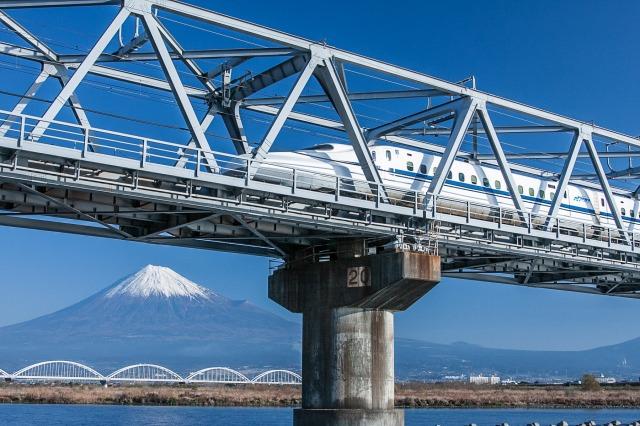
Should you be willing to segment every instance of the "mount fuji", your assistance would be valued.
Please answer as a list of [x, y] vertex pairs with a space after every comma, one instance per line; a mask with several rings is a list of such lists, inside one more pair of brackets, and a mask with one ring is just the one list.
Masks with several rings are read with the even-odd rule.
[[301, 329], [300, 325], [282, 318], [246, 301], [231, 300], [191, 281], [168, 268], [149, 265], [119, 282], [80, 302], [62, 310], [25, 322], [0, 328], [0, 365], [4, 368], [18, 368], [37, 361], [57, 359], [67, 359], [82, 362], [106, 371], [132, 363], [155, 363], [186, 371], [211, 366], [224, 366], [247, 369], [268, 367], [295, 368], [300, 365], [300, 351]]

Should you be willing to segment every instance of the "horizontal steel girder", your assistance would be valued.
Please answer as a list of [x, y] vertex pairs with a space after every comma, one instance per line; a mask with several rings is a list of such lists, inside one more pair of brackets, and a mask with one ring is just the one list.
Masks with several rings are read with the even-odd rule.
[[112, 5], [116, 5], [121, 4], [121, 0], [2, 0], [0, 3], [0, 8], [24, 8], [47, 7], [81, 6]]
[[[225, 49], [189, 50], [179, 53], [170, 53], [171, 59], [215, 59], [238, 58], [249, 58], [279, 56], [288, 56], [299, 52], [294, 49], [288, 48], [274, 48], [252, 49], [244, 48], [246, 49]], [[134, 61], [157, 61], [158, 57], [154, 53], [136, 52], [132, 52], [123, 56], [119, 56], [115, 54], [103, 54], [98, 57], [96, 62], [111, 62]], [[84, 55], [59, 55], [59, 62], [66, 64], [74, 64], [79, 63], [84, 59]]]

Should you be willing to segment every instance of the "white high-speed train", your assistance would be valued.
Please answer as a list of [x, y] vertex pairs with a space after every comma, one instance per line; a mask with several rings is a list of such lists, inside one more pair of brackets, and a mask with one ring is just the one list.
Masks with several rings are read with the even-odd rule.
[[[330, 176], [337, 176], [362, 181], [366, 180], [358, 163], [354, 150], [350, 145], [327, 143], [296, 151], [270, 153], [265, 163], [259, 167], [258, 178], [270, 180], [279, 175], [278, 165]], [[455, 160], [441, 193], [442, 197], [513, 209], [513, 204], [502, 175], [497, 167]], [[370, 147], [374, 161], [386, 186], [425, 193], [441, 157], [386, 144], [377, 143]], [[562, 219], [589, 223], [594, 225], [616, 227], [603, 192], [570, 183], [566, 189], [558, 215]], [[526, 209], [537, 215], [546, 215], [556, 192], [557, 182], [514, 173], [514, 179]], [[638, 226], [640, 210], [639, 200], [617, 195], [613, 197], [625, 224], [631, 230]], [[307, 183], [321, 190], [323, 178]], [[331, 180], [324, 178], [324, 185], [330, 188], [336, 183], [330, 184]], [[367, 190], [365, 185], [359, 190]]]

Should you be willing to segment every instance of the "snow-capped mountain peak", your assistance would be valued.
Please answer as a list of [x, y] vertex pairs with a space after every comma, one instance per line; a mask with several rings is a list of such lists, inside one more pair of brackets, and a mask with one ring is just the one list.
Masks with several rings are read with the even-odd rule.
[[125, 296], [147, 298], [147, 297], [156, 296], [168, 298], [175, 297], [187, 297], [193, 299], [208, 299], [214, 294], [211, 291], [187, 279], [169, 268], [160, 266], [148, 265], [136, 273], [128, 277], [105, 293], [105, 297], [110, 298], [123, 295]]

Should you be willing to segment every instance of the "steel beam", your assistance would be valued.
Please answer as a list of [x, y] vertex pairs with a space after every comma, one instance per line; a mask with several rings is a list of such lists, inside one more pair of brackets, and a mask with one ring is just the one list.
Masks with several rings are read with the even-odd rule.
[[155, 19], [150, 13], [143, 13], [141, 17], [154, 48], [159, 57], [161, 65], [173, 92], [181, 112], [195, 142], [199, 148], [206, 152], [205, 159], [208, 165], [212, 169], [217, 169], [217, 164], [206, 137], [199, 122], [183, 85], [180, 79], [177, 71], [170, 57], [166, 46], [163, 41], [162, 36]]
[[[270, 57], [289, 56], [301, 52], [297, 50], [288, 48], [262, 48], [258, 49], [252, 48], [241, 48], [237, 49], [215, 49], [193, 50], [186, 50], [181, 54], [176, 52], [170, 53], [171, 59], [217, 59], [242, 58], [246, 60], [261, 57]], [[145, 52], [133, 52], [123, 57], [116, 54], [112, 54], [108, 53], [100, 55], [96, 60], [97, 63], [108, 62], [148, 61], [158, 61], [157, 55]], [[84, 55], [66, 54], [60, 54], [59, 61], [66, 64], [73, 64], [82, 62]]]
[[548, 214], [549, 217], [544, 225], [548, 227], [552, 225], [552, 219], [555, 219], [560, 208], [568, 184], [581, 148], [584, 137], [580, 132], [576, 132], [570, 147], [569, 152], [564, 163], [563, 168], [558, 181], [556, 190]]
[[[72, 93], [69, 97], [68, 102], [71, 108], [72, 112], [78, 123], [85, 128], [91, 128], [90, 122], [84, 110], [76, 93]], [[58, 80], [63, 88], [69, 83], [69, 78], [67, 68], [61, 65], [54, 65], [56, 74], [54, 75]]]
[[485, 104], [480, 104], [477, 109], [481, 122], [488, 137], [489, 141], [497, 162], [510, 194], [514, 206], [518, 211], [524, 220], [524, 206], [512, 174], [511, 168], [507, 160], [487, 109]]
[[94, 226], [82, 225], [75, 223], [70, 223], [59, 221], [35, 219], [2, 215], [0, 218], [0, 226], [8, 226], [29, 229], [73, 234], [118, 239], [122, 239], [122, 237], [112, 232], [111, 230]]
[[[608, 179], [613, 179], [636, 178], [640, 177], [640, 167], [630, 167], [625, 169], [612, 171], [607, 173]], [[597, 179], [597, 174], [593, 173], [587, 174], [577, 174], [573, 176], [576, 179]], [[598, 155], [601, 159], [603, 156], [600, 151]], [[629, 158], [633, 156], [627, 155], [622, 158]]]
[[449, 102], [431, 107], [424, 110], [382, 125], [368, 130], [366, 133], [367, 139], [370, 141], [380, 138], [397, 130], [402, 129], [420, 122], [422, 122], [449, 114], [453, 119], [453, 113], [458, 109], [460, 104], [463, 102], [462, 97]]
[[[547, 126], [541, 125], [539, 126], [495, 126], [494, 128], [496, 133], [501, 134], [527, 134], [548, 133], [569, 132], [573, 130], [563, 126]], [[409, 136], [413, 135], [430, 136], [438, 136], [450, 134], [451, 129], [444, 127], [440, 127], [436, 128], [426, 128], [422, 129], [418, 128], [412, 129], [405, 129], [392, 133], [395, 135], [402, 135]], [[483, 129], [478, 129], [478, 134], [486, 134]]]
[[131, 235], [117, 228], [75, 208], [55, 198], [38, 191], [25, 184], [8, 180], [4, 180], [9, 182], [25, 191], [43, 198], [55, 205], [72, 212], [85, 219], [98, 224], [106, 228], [113, 233], [118, 235], [123, 238], [132, 238]]
[[359, 163], [363, 171], [366, 180], [376, 185], [375, 191], [378, 191], [383, 182], [374, 163], [372, 155], [367, 145], [367, 141], [362, 129], [358, 123], [357, 118], [350, 102], [346, 91], [339, 78], [332, 59], [329, 58], [324, 60], [324, 66], [316, 68], [315, 74], [324, 90], [342, 121], [345, 131], [348, 135]]
[[147, 34], [145, 33], [133, 38], [126, 44], [122, 46], [116, 51], [110, 55], [114, 57], [119, 58], [125, 59], [134, 52], [148, 42], [149, 39]]
[[253, 155], [253, 158], [260, 161], [265, 160], [273, 144], [293, 109], [298, 99], [314, 72], [320, 60], [315, 56], [311, 56], [295, 82], [290, 90], [285, 102], [282, 106], [260, 144], [256, 149]]
[[42, 117], [42, 121], [33, 129], [32, 134], [36, 136], [44, 133], [52, 119], [53, 121], [59, 112], [69, 99], [94, 64], [97, 57], [104, 50], [119, 28], [124, 22], [130, 14], [129, 10], [122, 8], [77, 69], [45, 113]]
[[287, 257], [286, 253], [277, 245], [274, 243], [267, 237], [249, 224], [242, 218], [238, 215], [233, 214], [232, 217], [242, 225], [246, 229], [275, 250], [277, 252], [284, 258]]
[[42, 70], [30, 86], [11, 111], [12, 114], [8, 115], [0, 127], [0, 137], [5, 135], [14, 123], [15, 120], [19, 120], [16, 115], [22, 114], [27, 106], [40, 89], [41, 87], [48, 78], [50, 76], [49, 65], [43, 64]]
[[58, 55], [44, 43], [41, 41], [19, 23], [5, 13], [0, 10], [0, 20], [4, 25], [15, 33], [52, 61], [58, 61]]
[[623, 240], [627, 241], [627, 231], [624, 226], [621, 216], [614, 199], [607, 177], [600, 160], [594, 143], [593, 143], [591, 135], [584, 135], [583, 141], [586, 146], [589, 153], [600, 184], [611, 213], [618, 229]]
[[463, 102], [458, 106], [452, 131], [450, 135], [448, 143], [431, 181], [424, 200], [424, 204], [425, 210], [430, 201], [431, 197], [439, 195], [446, 180], [449, 172], [468, 129], [471, 121], [475, 114], [478, 105], [477, 101], [473, 99], [465, 98]]
[[0, 8], [4, 9], [17, 8], [28, 8], [51, 7], [80, 6], [105, 5], [117, 5], [121, 4], [122, 0], [0, 0]]
[[[522, 153], [506, 153], [507, 159], [532, 160], [559, 159], [565, 159], [567, 154], [566, 152], [556, 152], [552, 151], [547, 153], [540, 152]], [[626, 159], [630, 157], [640, 157], [640, 151], [622, 152], [613, 152], [599, 151], [597, 155], [601, 158], [620, 159]], [[492, 158], [492, 156], [483, 154], [479, 154], [476, 158], [480, 161], [488, 160]], [[588, 152], [578, 152], [578, 158], [590, 158]], [[583, 176], [581, 175], [573, 175], [576, 176]], [[591, 174], [585, 176], [592, 176]]]
[[140, 237], [136, 238], [136, 241], [141, 241], [151, 239], [155, 237], [159, 236], [164, 233], [170, 233], [181, 229], [185, 227], [214, 219], [222, 215], [222, 213], [216, 213], [214, 214], [207, 214], [202, 217], [172, 226], [163, 228], [157, 231], [144, 235]]
[[[351, 101], [378, 100], [400, 99], [421, 98], [426, 98], [446, 95], [441, 92], [436, 90], [429, 89], [417, 90], [389, 91], [355, 92], [349, 92], [348, 96]], [[277, 97], [257, 98], [243, 100], [243, 105], [278, 105], [283, 103], [287, 97]], [[327, 95], [309, 95], [299, 97], [299, 103], [322, 103], [331, 102]]]
[[185, 51], [177, 40], [173, 36], [158, 20], [154, 18], [159, 30], [163, 37], [172, 49], [179, 57], [179, 58], [194, 75], [210, 92], [215, 93], [216, 89], [215, 85], [209, 79], [205, 78], [205, 73], [193, 59], [184, 57]]
[[[200, 126], [205, 133], [213, 122], [216, 115], [218, 111], [214, 106], [210, 106], [202, 121], [200, 122]], [[188, 162], [189, 157], [183, 149], [183, 154], [180, 158], [176, 163], [175, 166], [181, 168], [185, 166]], [[197, 148], [197, 146], [195, 141], [192, 137], [186, 147], [186, 149], [192, 149]]]
[[220, 109], [224, 109], [224, 114], [220, 114], [234, 146], [237, 154], [241, 155], [248, 154], [251, 152], [245, 132], [243, 122], [240, 113], [240, 103], [236, 102], [232, 102], [230, 107], [226, 108], [218, 107]]
[[222, 64], [219, 65], [208, 71], [205, 76], [207, 79], [211, 80], [217, 77], [223, 73], [226, 69], [230, 69], [243, 63], [249, 59], [251, 59], [247, 57], [234, 57], [236, 58], [231, 58]]
[[306, 67], [308, 62], [307, 57], [300, 55], [291, 58], [254, 76], [247, 80], [242, 82], [232, 91], [231, 98], [234, 101], [241, 101], [258, 92], [272, 85], [300, 72]]

